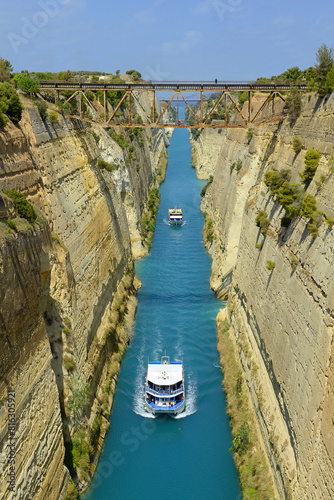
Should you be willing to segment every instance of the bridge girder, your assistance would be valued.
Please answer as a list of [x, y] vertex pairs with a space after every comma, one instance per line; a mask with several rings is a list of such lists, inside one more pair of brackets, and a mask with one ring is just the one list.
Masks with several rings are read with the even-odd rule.
[[[281, 83], [264, 84], [240, 82], [227, 82], [214, 84], [199, 82], [115, 83], [93, 83], [67, 82], [40, 82], [40, 91], [55, 91], [55, 102], [60, 98], [59, 92], [72, 90], [73, 94], [65, 100], [64, 105], [76, 97], [79, 101], [79, 115], [70, 115], [74, 118], [112, 128], [146, 128], [151, 127], [168, 128], [245, 128], [284, 119], [285, 115], [276, 116], [276, 96], [285, 102], [281, 92], [290, 92], [293, 88], [289, 84]], [[216, 100], [214, 105], [206, 116], [204, 116], [204, 92], [210, 90], [221, 91], [221, 95]], [[193, 111], [183, 94], [183, 92], [199, 92], [200, 110], [199, 118]], [[172, 92], [172, 96], [157, 117], [156, 114], [156, 98], [157, 92], [167, 91]], [[179, 119], [179, 97], [183, 100], [187, 108], [192, 115], [195, 121], [191, 124], [182, 123]], [[103, 91], [103, 117], [101, 112], [87, 96], [85, 91], [98, 91]], [[245, 116], [232, 95], [240, 92], [248, 92], [248, 114]], [[269, 93], [256, 113], [252, 117], [252, 96], [253, 92]], [[175, 99], [177, 103], [177, 118], [175, 123], [168, 123], [161, 121], [164, 115]], [[225, 116], [221, 123], [210, 123], [210, 119], [224, 97], [225, 97]], [[137, 97], [138, 92], [152, 93], [151, 117], [147, 112]], [[244, 123], [240, 124], [229, 124], [228, 119], [227, 105], [228, 99]], [[108, 102], [107, 95], [108, 90], [118, 90], [125, 92], [113, 110]], [[273, 101], [272, 116], [261, 121], [257, 121], [261, 114], [271, 101]], [[142, 119], [138, 120], [138, 115], [132, 118], [132, 102], [136, 103], [144, 114], [146, 122]], [[116, 115], [121, 106], [126, 104], [127, 100], [127, 117], [126, 121], [121, 122]], [[82, 102], [84, 98], [96, 118], [87, 117], [82, 114]], [[308, 90], [307, 84], [299, 83], [293, 87], [297, 88], [300, 93]]]

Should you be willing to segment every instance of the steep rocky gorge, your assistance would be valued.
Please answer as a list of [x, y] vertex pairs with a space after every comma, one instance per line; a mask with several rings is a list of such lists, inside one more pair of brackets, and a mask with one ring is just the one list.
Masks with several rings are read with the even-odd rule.
[[[0, 133], [0, 191], [14, 189], [23, 192], [39, 211], [37, 223], [33, 225], [17, 217], [11, 200], [2, 193], [0, 197], [0, 425], [0, 471], [1, 475], [0, 496], [5, 499], [12, 497], [9, 487], [8, 414], [6, 402], [8, 388], [15, 391], [16, 417], [16, 498], [63, 498], [68, 480], [68, 471], [64, 464], [75, 469], [81, 488], [86, 484], [95, 466], [107, 427], [120, 360], [131, 335], [131, 325], [136, 305], [137, 280], [134, 276], [133, 259], [148, 252], [143, 242], [141, 221], [151, 189], [163, 178], [166, 163], [168, 139], [162, 130], [143, 131], [131, 141], [131, 154], [111, 138], [107, 131], [97, 126], [93, 127], [62, 115], [51, 105], [58, 114], [58, 123], [52, 124], [49, 119], [42, 120], [38, 111], [28, 99], [24, 99], [25, 110], [18, 127], [10, 123]], [[140, 104], [147, 107], [144, 94]], [[98, 159], [103, 159], [102, 168], [98, 168]], [[7, 220], [13, 220], [11, 229]]]
[[[267, 453], [281, 498], [329, 500], [334, 497], [334, 395], [333, 335], [334, 295], [334, 235], [332, 227], [325, 222], [325, 217], [334, 218], [334, 181], [330, 158], [334, 155], [334, 94], [322, 100], [311, 94], [303, 97], [302, 113], [293, 125], [288, 120], [259, 126], [249, 133], [244, 129], [204, 130], [193, 144], [193, 161], [198, 174], [202, 179], [213, 175], [213, 183], [208, 187], [201, 207], [213, 223], [213, 237], [207, 243], [213, 259], [211, 285], [219, 296], [228, 298], [227, 309], [233, 340], [236, 345]], [[315, 196], [318, 208], [323, 214], [318, 236], [314, 239], [307, 229], [308, 219], [299, 215], [286, 228], [280, 225], [285, 210], [273, 198], [264, 182], [264, 173], [269, 170], [291, 169], [291, 182], [302, 183], [299, 174], [303, 171], [305, 154], [310, 147], [322, 154], [315, 176], [306, 191]], [[255, 220], [258, 210], [266, 210], [271, 225], [265, 237], [256, 225]], [[292, 142], [295, 135], [302, 141], [303, 149], [297, 154], [293, 151]], [[267, 270], [267, 260], [275, 263], [274, 269]]]

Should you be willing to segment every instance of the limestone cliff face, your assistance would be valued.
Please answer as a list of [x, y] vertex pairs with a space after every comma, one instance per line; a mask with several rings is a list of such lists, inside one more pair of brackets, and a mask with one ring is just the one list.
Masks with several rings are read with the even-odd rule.
[[[323, 220], [318, 237], [313, 239], [307, 228], [308, 219], [301, 217], [295, 219], [287, 229], [280, 226], [284, 210], [271, 196], [263, 181], [263, 175], [266, 170], [288, 168], [292, 171], [292, 182], [300, 182], [299, 174], [304, 168], [304, 157], [307, 149], [314, 148], [322, 154], [315, 177], [306, 191], [316, 196], [319, 211], [333, 218], [334, 196], [333, 175], [328, 166], [328, 161], [334, 150], [334, 95], [322, 101], [311, 95], [303, 98], [303, 113], [292, 128], [288, 121], [255, 128], [253, 137], [247, 142], [246, 130], [229, 130], [222, 133], [214, 147], [219, 150], [213, 181], [203, 201], [203, 210], [209, 213], [215, 224], [215, 239], [210, 249], [213, 259], [211, 285], [221, 296], [229, 292], [228, 310], [251, 394], [282, 498], [311, 499], [331, 499], [334, 494], [334, 430], [332, 417], [334, 409], [333, 383], [334, 373], [333, 359], [334, 273], [333, 257], [334, 232]], [[254, 222], [258, 210], [266, 210], [271, 223], [267, 236], [262, 235]], [[292, 149], [293, 136], [299, 137], [305, 147], [297, 156]], [[266, 269], [267, 260], [274, 261], [277, 267], [271, 272]], [[239, 160], [243, 163], [238, 171], [231, 166]]]
[[[10, 124], [0, 133], [0, 191], [15, 189], [23, 192], [40, 211], [39, 223], [32, 227], [18, 218], [13, 219], [18, 229], [10, 233], [5, 221], [16, 216], [10, 201], [4, 197], [0, 209], [0, 348], [5, 364], [1, 363], [0, 465], [4, 474], [8, 473], [6, 400], [8, 387], [16, 390], [17, 419], [16, 498], [63, 498], [68, 475], [64, 462], [64, 437], [67, 442], [82, 428], [87, 442], [96, 415], [106, 422], [100, 432], [102, 439], [107, 429], [107, 419], [112, 402], [112, 390], [106, 395], [102, 387], [114, 387], [120, 360], [130, 334], [125, 320], [133, 318], [135, 307], [132, 258], [145, 253], [140, 232], [140, 222], [150, 190], [156, 183], [161, 157], [165, 155], [168, 142], [163, 131], [144, 132], [132, 142], [136, 162], [127, 160], [125, 151], [101, 128], [94, 129], [81, 122], [59, 115], [59, 123], [53, 126], [48, 119], [43, 122], [36, 108], [26, 99], [24, 115], [18, 128]], [[74, 415], [75, 391], [82, 390], [90, 388], [88, 399], [78, 415]], [[90, 471], [81, 472], [80, 465], [77, 473], [81, 485], [89, 480]], [[112, 171], [97, 167], [98, 157], [113, 165]], [[11, 498], [6, 483], [1, 482], [1, 498]], [[96, 450], [97, 456], [102, 444], [101, 438]]]
[[52, 357], [43, 314], [46, 298], [49, 292], [51, 267], [47, 256], [51, 246], [51, 236], [47, 226], [43, 227], [37, 226], [33, 229], [22, 223], [19, 232], [1, 236], [0, 251], [0, 306], [0, 398], [1, 402], [0, 423], [0, 453], [1, 458], [0, 469], [1, 475], [0, 492], [1, 498], [9, 498], [11, 494], [9, 487], [9, 455], [7, 390], [15, 390], [15, 406], [16, 430], [15, 437], [16, 459], [16, 498], [26, 498], [29, 490], [29, 498], [44, 498], [44, 494], [52, 499], [63, 495], [66, 484], [67, 474], [63, 464], [64, 448], [61, 417], [55, 375], [51, 367]]

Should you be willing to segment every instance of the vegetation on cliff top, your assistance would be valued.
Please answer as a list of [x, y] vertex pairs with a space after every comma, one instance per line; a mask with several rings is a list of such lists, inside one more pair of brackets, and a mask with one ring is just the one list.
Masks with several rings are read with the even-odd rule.
[[19, 122], [21, 118], [23, 107], [18, 95], [15, 90], [11, 84], [7, 82], [2, 82], [4, 83], [0, 83], [0, 128], [6, 126], [7, 122], [7, 116], [15, 124]]

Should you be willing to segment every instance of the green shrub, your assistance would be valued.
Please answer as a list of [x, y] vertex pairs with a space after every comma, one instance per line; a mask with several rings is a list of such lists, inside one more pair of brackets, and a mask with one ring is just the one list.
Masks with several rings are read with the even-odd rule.
[[233, 440], [233, 447], [232, 445], [233, 452], [237, 453], [241, 455], [245, 453], [249, 445], [250, 440], [249, 435], [249, 427], [247, 422], [244, 422], [240, 428], [238, 430]]
[[307, 185], [310, 183], [314, 176], [318, 167], [319, 162], [321, 156], [319, 152], [313, 149], [310, 149], [306, 152], [304, 161], [305, 165], [305, 169], [303, 171], [300, 175], [303, 180], [303, 182]]
[[267, 214], [265, 210], [258, 210], [257, 215], [255, 219], [256, 225], [261, 229], [261, 233], [264, 235], [266, 235], [268, 230], [270, 226], [270, 221], [267, 217]]
[[241, 170], [243, 164], [242, 161], [243, 160], [238, 159], [237, 161], [232, 164], [230, 168], [230, 169], [231, 174], [234, 169], [238, 172]]
[[208, 188], [213, 181], [213, 177], [214, 176], [210, 175], [209, 180], [204, 186], [201, 191], [200, 196], [203, 197], [204, 197]]
[[127, 75], [131, 75], [135, 81], [139, 80], [141, 77], [142, 76], [141, 73], [137, 71], [132, 69], [132, 70], [125, 71]]
[[115, 170], [115, 166], [111, 164], [100, 158], [97, 161], [97, 167], [101, 169], [104, 169], [110, 172], [114, 171]]
[[329, 228], [332, 229], [332, 228], [334, 224], [334, 222], [332, 218], [331, 217], [327, 216], [325, 220], [326, 220], [326, 224], [327, 223]]
[[100, 136], [94, 131], [92, 131], [92, 134], [94, 138], [96, 143], [97, 143], [97, 145], [100, 140]]
[[299, 261], [295, 256], [292, 256], [290, 262], [291, 267], [294, 271], [297, 268]]
[[75, 484], [72, 478], [70, 477], [66, 488], [65, 499], [63, 500], [76, 500], [78, 497], [78, 492], [76, 488]]
[[17, 93], [15, 93], [10, 96], [8, 103], [8, 109], [6, 115], [10, 118], [13, 123], [18, 123], [21, 119], [22, 114], [23, 106], [21, 102]]
[[129, 143], [126, 139], [123, 134], [117, 134], [116, 130], [110, 129], [109, 132], [110, 137], [124, 150], [128, 145]]
[[317, 88], [317, 92], [320, 97], [324, 97], [328, 93], [332, 92], [334, 88], [333, 73], [333, 48], [329, 48], [326, 44], [322, 44], [318, 50], [316, 54], [316, 58], [317, 64], [315, 65]]
[[200, 135], [203, 129], [191, 128], [191, 131], [192, 139], [196, 141]]
[[100, 433], [102, 421], [102, 417], [100, 413], [98, 413], [95, 417], [92, 425], [90, 437], [90, 443], [94, 450], [95, 449], [98, 442], [98, 440]]
[[33, 224], [37, 218], [37, 214], [34, 208], [27, 200], [25, 196], [21, 193], [15, 190], [7, 190], [3, 192], [14, 201], [14, 205], [15, 209], [21, 218], [26, 219], [29, 223]]
[[38, 100], [37, 102], [36, 100], [36, 106], [43, 121], [45, 121], [47, 117], [47, 106], [46, 102], [42, 100]]
[[0, 128], [4, 128], [7, 125], [8, 121], [7, 117], [0, 111]]
[[40, 87], [39, 82], [29, 77], [25, 74], [20, 73], [22, 74], [16, 74], [14, 78], [14, 79], [17, 83], [18, 88], [25, 92], [30, 94], [34, 94], [38, 92]]
[[7, 226], [11, 229], [15, 231], [17, 230], [17, 228], [16, 224], [13, 220], [9, 219], [7, 221]]
[[238, 92], [238, 102], [240, 107], [242, 107], [245, 102], [249, 100], [249, 92], [247, 91], [243, 91], [245, 92]]
[[284, 169], [280, 171], [273, 170], [266, 172], [264, 176], [264, 181], [267, 187], [269, 188], [271, 196], [275, 196], [286, 181], [289, 182], [291, 177], [291, 170], [289, 169]]
[[299, 215], [301, 205], [304, 191], [300, 185], [296, 183], [284, 182], [280, 188], [277, 194], [277, 200], [285, 209], [287, 213], [288, 217], [292, 218]]
[[3, 127], [7, 124], [7, 119], [4, 115], [6, 114], [15, 124], [19, 122], [21, 118], [23, 107], [18, 95], [14, 88], [9, 82], [0, 83], [0, 126]]
[[254, 128], [248, 128], [247, 131], [247, 141], [250, 142], [254, 134]]
[[80, 431], [75, 434], [75, 436], [72, 441], [73, 446], [72, 451], [73, 464], [74, 468], [81, 468], [83, 477], [86, 480], [90, 466], [89, 451], [89, 445], [86, 438], [84, 431]]
[[239, 158], [236, 163], [236, 164], [235, 168], [238, 173], [241, 169], [243, 164], [241, 160]]
[[318, 235], [318, 232], [322, 222], [323, 213], [318, 211], [316, 211], [312, 216], [311, 221], [309, 222], [307, 227], [310, 235], [315, 239]]
[[320, 181], [315, 181], [315, 183], [317, 187], [317, 192], [319, 191], [325, 182], [326, 180], [326, 175], [322, 174], [321, 173], [319, 180]]
[[267, 259], [266, 268], [267, 270], [272, 271], [275, 267], [276, 265], [274, 261], [268, 260]]
[[297, 154], [302, 150], [303, 146], [302, 142], [299, 138], [295, 136], [293, 139], [292, 146], [293, 149], [296, 154]]
[[70, 360], [71, 361], [68, 361], [65, 365], [66, 370], [70, 372], [74, 371], [75, 365], [74, 361]]
[[49, 118], [52, 125], [56, 125], [58, 122], [58, 114], [56, 112], [52, 111], [49, 114]]
[[317, 209], [317, 203], [315, 198], [311, 194], [307, 194], [303, 200], [300, 211], [300, 214], [305, 217], [310, 218], [313, 216]]
[[255, 248], [259, 250], [259, 251], [262, 250], [262, 246], [264, 245], [256, 243], [255, 246]]
[[205, 223], [203, 231], [204, 240], [206, 244], [210, 243], [210, 244], [214, 241], [215, 237], [213, 226], [213, 222], [211, 218], [207, 215], [206, 215], [205, 219]]
[[291, 89], [286, 98], [285, 102], [287, 107], [288, 113], [291, 122], [295, 122], [300, 115], [302, 107], [302, 103], [301, 96], [299, 92], [297, 87], [291, 85]]

